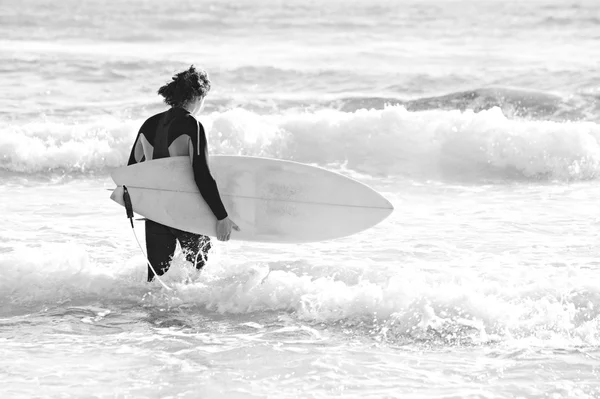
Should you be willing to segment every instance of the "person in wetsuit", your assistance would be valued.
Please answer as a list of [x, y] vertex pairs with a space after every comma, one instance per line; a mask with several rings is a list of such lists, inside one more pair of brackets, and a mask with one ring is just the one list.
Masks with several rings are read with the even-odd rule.
[[[192, 65], [189, 69], [176, 74], [171, 81], [160, 88], [158, 93], [171, 108], [164, 112], [154, 115], [145, 121], [139, 131], [130, 154], [128, 165], [160, 158], [189, 155], [196, 183], [202, 196], [211, 209], [217, 220], [216, 224], [217, 238], [222, 241], [229, 240], [232, 229], [239, 231], [239, 227], [230, 220], [220, 197], [217, 185], [209, 170], [208, 161], [207, 141], [203, 125], [193, 116], [203, 109], [205, 98], [211, 86], [207, 73], [197, 69]], [[163, 275], [169, 268], [178, 241], [187, 259], [199, 270], [205, 265], [211, 246], [210, 237], [183, 231], [163, 225], [151, 220], [146, 220], [145, 227], [148, 260], [158, 275]], [[148, 265], [148, 282], [155, 278], [152, 270]]]

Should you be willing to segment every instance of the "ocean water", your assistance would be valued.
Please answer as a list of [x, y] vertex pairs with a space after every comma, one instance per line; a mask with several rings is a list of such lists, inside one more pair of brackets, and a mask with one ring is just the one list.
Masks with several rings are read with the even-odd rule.
[[[194, 1], [118, 0], [4, 0], [0, 2], [0, 318], [0, 398], [600, 398], [600, 215], [600, 3], [595, 1], [393, 0], [298, 1], [254, 0]], [[197, 274], [178, 251], [164, 280], [173, 290], [145, 282], [146, 266], [122, 208], [110, 201], [111, 169], [125, 164], [139, 126], [148, 117], [165, 109], [155, 90], [190, 63], [208, 70], [213, 83], [203, 115], [211, 153], [265, 156], [314, 164], [354, 177], [381, 192], [396, 208], [390, 218], [370, 230], [335, 241], [301, 245], [275, 245], [240, 242], [218, 243], [206, 269]], [[137, 221], [136, 233], [143, 240], [143, 224]]]

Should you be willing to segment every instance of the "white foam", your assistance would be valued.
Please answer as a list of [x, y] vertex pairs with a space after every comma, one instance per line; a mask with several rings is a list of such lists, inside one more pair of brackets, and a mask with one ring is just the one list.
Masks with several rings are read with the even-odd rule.
[[[391, 106], [381, 110], [360, 110], [353, 112], [330, 110], [263, 115], [240, 109], [206, 115], [200, 118], [207, 129], [211, 154], [238, 154], [271, 157], [329, 166], [334, 165], [371, 175], [407, 176], [429, 178], [455, 178], [488, 177], [572, 180], [596, 178], [600, 171], [600, 125], [592, 122], [563, 122], [512, 120], [505, 117], [499, 108], [479, 112], [439, 111], [409, 112], [401, 106]], [[103, 117], [92, 123], [73, 124], [48, 121], [17, 125], [4, 122], [0, 127], [0, 167], [11, 172], [36, 173], [63, 173], [102, 172], [126, 163], [133, 141], [142, 122]]]
[[600, 340], [600, 287], [584, 273], [572, 271], [567, 279], [560, 273], [539, 281], [537, 272], [518, 281], [504, 281], [475, 277], [468, 274], [431, 273], [418, 267], [398, 268], [386, 278], [379, 272], [346, 264], [354, 272], [332, 277], [330, 271], [311, 268], [311, 275], [300, 271], [271, 270], [268, 264], [249, 261], [231, 261], [215, 253], [205, 270], [197, 274], [179, 253], [164, 280], [175, 290], [166, 292], [157, 284], [144, 283], [145, 269], [142, 258], [113, 265], [98, 265], [91, 261], [84, 247], [72, 244], [54, 245], [19, 249], [0, 259], [0, 265], [4, 271], [0, 280], [0, 307], [10, 304], [11, 308], [41, 308], [52, 305], [99, 302], [106, 310], [121, 307], [124, 299], [131, 303], [160, 308], [197, 307], [224, 314], [240, 314], [280, 312], [291, 313], [308, 325], [317, 324], [351, 329], [354, 334], [364, 334], [393, 342], [414, 341], [480, 344], [492, 341], [521, 342], [525, 339], [540, 345], [597, 345]]
[[47, 121], [43, 122], [34, 122], [23, 125], [18, 125], [3, 123], [0, 128], [3, 133], [0, 143], [0, 167], [13, 172], [36, 173], [61, 172], [76, 173], [101, 170], [122, 165], [127, 160], [132, 142], [139, 127], [135, 122], [128, 121], [124, 122], [111, 118], [100, 118], [97, 122], [84, 124], [73, 124]]

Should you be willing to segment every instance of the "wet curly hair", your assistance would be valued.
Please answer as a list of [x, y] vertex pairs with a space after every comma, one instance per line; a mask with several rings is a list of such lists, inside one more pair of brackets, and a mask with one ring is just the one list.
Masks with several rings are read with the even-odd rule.
[[198, 69], [191, 65], [189, 69], [178, 73], [172, 77], [172, 81], [164, 85], [158, 90], [158, 94], [164, 97], [164, 102], [174, 107], [180, 107], [193, 100], [198, 97], [205, 97], [211, 88], [211, 83], [206, 71]]

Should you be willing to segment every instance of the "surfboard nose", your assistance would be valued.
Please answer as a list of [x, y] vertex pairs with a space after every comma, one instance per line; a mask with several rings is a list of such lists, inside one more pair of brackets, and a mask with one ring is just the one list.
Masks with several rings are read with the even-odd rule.
[[379, 220], [372, 225], [379, 224], [390, 216], [393, 212], [395, 210], [393, 205], [390, 200], [389, 200], [384, 196], [378, 192], [374, 191], [379, 198], [379, 203], [376, 207], [379, 211]]
[[386, 203], [386, 207], [385, 208], [389, 210], [388, 216], [392, 214], [395, 209], [392, 203], [387, 198], [383, 197]]
[[378, 208], [379, 207], [390, 210], [390, 213], [394, 211], [394, 207], [390, 200], [389, 200], [382, 194], [374, 190], [372, 191], [378, 195], [380, 204], [378, 204]]

